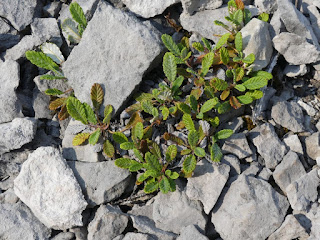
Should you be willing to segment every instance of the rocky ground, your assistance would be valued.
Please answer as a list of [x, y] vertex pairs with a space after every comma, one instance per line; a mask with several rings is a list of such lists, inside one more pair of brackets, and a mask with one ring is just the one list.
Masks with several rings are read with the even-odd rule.
[[[192, 33], [191, 39], [196, 40], [203, 36], [213, 41], [218, 41], [214, 34], [225, 34], [223, 29], [213, 24], [214, 19], [222, 21], [227, 14], [226, 2], [219, 0], [109, 0], [77, 0], [90, 21], [79, 44], [75, 46], [69, 43], [60, 28], [61, 21], [70, 16], [68, 5], [71, 1], [43, 0], [0, 0], [0, 168], [0, 239], [53, 239], [58, 240], [79, 239], [140, 239], [177, 239], [181, 240], [208, 239], [241, 240], [254, 239], [284, 240], [297, 239], [320, 240], [320, 198], [318, 190], [320, 185], [320, 15], [320, 0], [314, 0], [248, 0], [243, 1], [254, 17], [265, 11], [270, 14], [269, 24], [254, 18], [242, 31], [247, 52], [256, 54], [256, 66], [273, 73], [274, 79], [264, 91], [264, 97], [253, 105], [224, 116], [223, 128], [233, 129], [235, 134], [224, 142], [222, 149], [225, 154], [220, 164], [209, 162], [205, 159], [198, 163], [193, 177], [186, 180], [179, 180], [177, 191], [172, 193], [147, 195], [135, 185], [136, 175], [115, 166], [114, 161], [103, 157], [101, 144], [72, 147], [72, 138], [86, 127], [75, 120], [59, 121], [56, 115], [47, 108], [51, 98], [43, 92], [50, 87], [62, 90], [73, 88], [78, 99], [87, 102], [92, 83], [105, 83], [105, 102], [114, 105], [117, 114], [110, 128], [122, 128], [130, 116], [122, 110], [133, 102], [132, 93], [139, 91], [146, 92], [163, 80], [161, 61], [165, 49], [161, 42], [161, 34], [166, 33], [179, 40], [185, 31]], [[40, 80], [39, 75], [45, 73], [25, 59], [25, 52], [36, 48], [45, 42], [53, 42], [61, 48], [66, 60], [63, 64], [63, 70], [69, 82]], [[173, 26], [172, 22], [184, 29], [177, 32]], [[168, 125], [168, 131], [174, 131], [174, 123]], [[160, 134], [154, 133], [154, 140]]]

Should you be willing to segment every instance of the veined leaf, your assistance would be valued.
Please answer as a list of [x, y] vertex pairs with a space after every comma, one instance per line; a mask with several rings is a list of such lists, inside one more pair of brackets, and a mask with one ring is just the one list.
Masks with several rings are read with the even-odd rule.
[[194, 151], [195, 155], [199, 157], [205, 157], [206, 154], [204, 149], [199, 147], [196, 147]]
[[204, 113], [209, 111], [218, 103], [218, 99], [217, 98], [213, 98], [211, 99], [206, 101], [202, 106], [200, 110], [201, 113]]
[[151, 146], [149, 146], [150, 151], [159, 161], [161, 158], [161, 151], [157, 143], [153, 142], [152, 142]]
[[188, 138], [188, 142], [192, 149], [193, 149], [197, 146], [199, 139], [199, 133], [195, 130], [191, 130], [190, 132], [189, 130]]
[[143, 122], [143, 120], [140, 116], [139, 112], [137, 111], [135, 111], [131, 116], [128, 123], [127, 124], [125, 128], [126, 129], [128, 129], [135, 125], [135, 124], [139, 122]]
[[258, 19], [263, 20], [261, 21], [268, 22], [269, 20], [269, 14], [267, 13], [261, 13], [258, 17]]
[[230, 90], [225, 90], [221, 93], [220, 98], [220, 99], [224, 101], [230, 94]]
[[143, 156], [142, 155], [138, 149], [134, 148], [133, 151], [135, 155], [138, 159], [139, 160], [142, 162], [144, 162]]
[[164, 55], [163, 62], [163, 70], [167, 78], [170, 82], [172, 82], [176, 79], [177, 69], [177, 64], [176, 64], [174, 55], [170, 52], [168, 52]]
[[177, 91], [182, 84], [184, 80], [184, 77], [182, 76], [178, 76], [180, 77], [176, 78], [172, 84], [172, 91], [173, 93], [177, 92]]
[[152, 100], [154, 97], [154, 95], [150, 93], [140, 93], [135, 99], [136, 101], [141, 102], [144, 100]]
[[143, 164], [135, 161], [132, 161], [132, 163], [129, 168], [129, 171], [132, 172], [136, 172], [140, 170], [143, 166]]
[[94, 112], [90, 106], [88, 105], [90, 104], [84, 103], [83, 104], [88, 122], [95, 124], [97, 124], [97, 120]]
[[198, 105], [198, 103], [196, 99], [193, 95], [190, 95], [190, 104], [193, 111], [197, 111]]
[[242, 80], [242, 77], [243, 79], [245, 73], [243, 68], [241, 67], [240, 67], [236, 69], [235, 72], [234, 77], [234, 81], [237, 82], [241, 80]]
[[258, 72], [254, 72], [253, 75], [256, 77], [262, 77], [268, 80], [270, 80], [274, 77], [273, 76], [271, 73], [264, 71], [256, 71]]
[[110, 141], [108, 140], [106, 140], [103, 145], [103, 152], [109, 157], [113, 157], [115, 153], [115, 151], [114, 147]]
[[98, 110], [103, 101], [104, 95], [103, 89], [102, 88], [100, 84], [96, 83], [95, 82], [91, 88], [91, 97], [92, 103], [95, 109]]
[[213, 52], [211, 52], [207, 54], [203, 57], [202, 62], [202, 71], [201, 69], [203, 76], [207, 75], [208, 72], [210, 67], [212, 66], [214, 60], [214, 56], [215, 56]]
[[254, 100], [256, 100], [262, 98], [263, 94], [263, 92], [259, 90], [256, 90], [247, 92], [246, 93], [245, 95], [249, 96]]
[[61, 52], [59, 48], [56, 44], [52, 43], [43, 43], [41, 47], [42, 52], [52, 59], [52, 60], [58, 64], [60, 64], [65, 61], [64, 57]]
[[53, 95], [54, 96], [63, 94], [64, 92], [61, 91], [55, 88], [51, 89], [47, 89], [45, 92], [46, 95]]
[[144, 134], [143, 133], [143, 124], [140, 122], [138, 122], [132, 129], [132, 137], [140, 140], [142, 139]]
[[134, 148], [135, 146], [133, 142], [124, 142], [120, 144], [120, 148], [124, 150], [129, 150]]
[[60, 107], [66, 102], [67, 98], [57, 98], [57, 99], [51, 102], [50, 101], [49, 108], [51, 110], [55, 110]]
[[233, 133], [233, 130], [229, 129], [224, 129], [222, 130], [221, 130], [215, 134], [215, 138], [220, 140], [221, 139], [226, 139], [230, 137]]
[[205, 38], [202, 37], [201, 39], [205, 46], [209, 51], [211, 51], [212, 47], [210, 42]]
[[244, 12], [240, 9], [238, 10], [234, 13], [234, 20], [239, 24], [237, 25], [241, 25], [243, 22], [243, 16], [244, 18], [243, 13]]
[[223, 156], [222, 152], [220, 148], [217, 144], [218, 143], [214, 143], [211, 147], [210, 150], [211, 156], [211, 160], [214, 162], [220, 162], [220, 161]]
[[222, 47], [220, 50], [220, 56], [221, 60], [225, 66], [226, 65], [228, 64], [230, 59], [228, 51], [226, 48]]
[[69, 8], [72, 18], [79, 24], [84, 28], [86, 28], [87, 24], [87, 21], [83, 11], [81, 7], [77, 2], [74, 2], [70, 4], [70, 8]]
[[235, 46], [238, 52], [242, 52], [243, 48], [243, 46], [242, 33], [240, 32], [238, 32], [235, 37]]
[[242, 62], [249, 64], [250, 64], [254, 63], [255, 59], [255, 55], [252, 53], [250, 54], [242, 60], [244, 61]]
[[137, 178], [136, 185], [139, 185], [144, 181], [150, 177], [148, 176], [147, 175], [143, 173], [144, 174], [142, 174]]
[[160, 191], [165, 194], [167, 194], [170, 190], [170, 185], [169, 181], [167, 177], [163, 176], [159, 184]]
[[174, 142], [180, 145], [185, 146], [186, 146], [186, 143], [180, 138], [170, 133], [168, 133], [166, 132], [163, 136], [163, 138], [167, 141], [169, 140]]
[[241, 104], [235, 96], [231, 96], [229, 100], [231, 107], [233, 107], [235, 109], [239, 109], [241, 106]]
[[218, 113], [221, 114], [225, 113], [229, 111], [231, 106], [229, 102], [223, 102], [223, 103], [218, 105]]
[[62, 30], [67, 33], [69, 41], [75, 43], [79, 43], [81, 39], [81, 36], [76, 26], [76, 23], [72, 20], [70, 18], [66, 18], [61, 25]]
[[161, 37], [161, 38], [164, 44], [170, 52], [172, 52], [175, 56], [179, 57], [180, 55], [180, 51], [178, 46], [174, 41], [170, 35], [164, 34]]
[[191, 153], [193, 151], [190, 149], [185, 149], [181, 151], [180, 154], [183, 155], [187, 155]]
[[78, 134], [73, 138], [72, 145], [75, 146], [81, 145], [83, 143], [89, 138], [90, 134], [91, 133], [80, 133]]
[[109, 124], [112, 116], [113, 110], [113, 106], [111, 105], [106, 105], [105, 109], [104, 110], [104, 116], [103, 123]]
[[244, 10], [245, 6], [242, 0], [235, 0], [236, 6], [237, 4], [238, 9]]
[[181, 102], [178, 104], [178, 108], [185, 114], [191, 114], [191, 108], [185, 103]]
[[167, 176], [172, 179], [177, 179], [179, 176], [180, 175], [176, 172], [172, 172], [171, 170], [166, 170], [165, 172], [166, 176]]
[[182, 119], [184, 123], [186, 128], [190, 131], [195, 130], [195, 127], [192, 119], [190, 114], [184, 114]]
[[49, 70], [55, 71], [59, 71], [59, 66], [49, 57], [45, 54], [41, 52], [31, 51], [27, 51], [25, 55], [26, 55], [26, 57], [30, 62], [38, 67]]
[[163, 120], [167, 120], [168, 117], [170, 112], [169, 113], [169, 109], [167, 107], [163, 106], [161, 109], [163, 118]]
[[218, 91], [222, 91], [227, 89], [228, 87], [228, 83], [225, 81], [221, 79], [217, 78], [214, 78], [210, 80], [210, 85]]
[[215, 49], [217, 49], [221, 48], [224, 44], [226, 44], [230, 36], [230, 33], [225, 33], [227, 34], [222, 35], [218, 42], [217, 43], [215, 47]]
[[192, 173], [194, 170], [196, 166], [197, 161], [196, 160], [195, 156], [194, 155], [190, 155], [188, 156], [187, 156], [183, 163], [183, 171], [188, 174], [188, 173]]
[[177, 149], [176, 145], [170, 145], [167, 149], [166, 154], [166, 158], [167, 162], [169, 162], [175, 159], [175, 158], [177, 154]]
[[159, 183], [157, 182], [149, 182], [145, 185], [144, 189], [145, 193], [149, 193], [147, 194], [157, 191], [159, 188]]
[[121, 132], [114, 132], [112, 136], [114, 141], [117, 143], [121, 144], [125, 142], [128, 142], [128, 138]]
[[84, 106], [83, 105], [79, 100], [74, 97], [69, 97], [66, 104], [68, 112], [72, 118], [73, 117], [76, 120], [80, 121], [84, 124], [86, 124], [88, 123], [87, 120]]
[[115, 164], [116, 166], [124, 169], [128, 169], [131, 165], [133, 161], [133, 160], [126, 158], [119, 158], [115, 160]]
[[200, 52], [204, 52], [204, 48], [202, 44], [198, 42], [194, 42], [192, 45], [193, 48]]
[[268, 80], [262, 77], [253, 77], [251, 78], [242, 84], [244, 86], [248, 89], [250, 90], [254, 90], [259, 89], [267, 85], [268, 84]]
[[151, 101], [149, 100], [145, 100], [143, 101], [142, 101], [141, 105], [143, 110], [147, 113], [151, 115], [152, 115], [153, 112], [152, 111], [154, 107], [153, 106]]
[[220, 21], [216, 20], [214, 22], [215, 25], [220, 26], [227, 30], [229, 30], [229, 27], [227, 25]]
[[67, 119], [69, 117], [69, 113], [68, 113], [66, 105], [62, 105], [61, 109], [58, 115], [58, 119], [62, 121], [63, 120]]
[[238, 5], [237, 7], [235, 0], [231, 0], [229, 1], [228, 2], [228, 10], [231, 16], [238, 8]]
[[162, 167], [160, 163], [159, 162], [158, 158], [150, 153], [151, 152], [147, 152], [145, 155], [145, 159], [148, 166], [147, 165], [149, 171], [149, 169], [157, 170], [155, 171], [160, 172], [162, 169]]
[[91, 145], [95, 145], [98, 141], [101, 134], [101, 130], [99, 129], [98, 129], [92, 133], [89, 138], [89, 142]]
[[159, 112], [157, 108], [154, 107], [152, 110], [152, 114], [154, 118], [157, 118], [159, 116]]
[[63, 76], [57, 76], [46, 74], [45, 75], [41, 75], [40, 78], [40, 80], [48, 80], [63, 79], [67, 79]]
[[234, 86], [234, 88], [241, 92], [244, 92], [246, 89], [246, 87], [241, 84], [238, 84]]
[[249, 104], [253, 102], [253, 98], [247, 95], [241, 95], [243, 96], [238, 96], [237, 98], [241, 104], [245, 104], [243, 105]]

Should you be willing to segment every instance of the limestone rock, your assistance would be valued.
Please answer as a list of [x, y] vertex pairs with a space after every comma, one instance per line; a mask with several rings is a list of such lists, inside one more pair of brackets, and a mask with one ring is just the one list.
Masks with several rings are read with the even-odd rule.
[[39, 37], [39, 39], [43, 42], [49, 41], [50, 42], [55, 43], [60, 48], [63, 42], [61, 36], [59, 27], [55, 18], [35, 18], [32, 23], [31, 26], [32, 34], [35, 36]]
[[223, 3], [223, 1], [221, 0], [200, 0], [202, 1], [196, 0], [181, 0], [184, 11], [191, 15], [195, 12], [206, 10], [211, 10], [219, 8]]
[[239, 133], [237, 134], [233, 134], [230, 138], [226, 139], [226, 140], [222, 148], [222, 151], [225, 153], [229, 153], [233, 154], [239, 158], [240, 159], [242, 159], [248, 157], [252, 155], [252, 152], [249, 146], [248, 142], [244, 133]]
[[178, 240], [187, 240], [191, 239], [204, 240], [209, 240], [209, 238], [208, 238], [199, 232], [195, 225], [190, 225], [188, 226], [187, 226], [181, 230], [181, 234], [180, 235], [177, 239]]
[[146, 234], [138, 233], [128, 232], [122, 240], [153, 240], [155, 239], [150, 236]]
[[225, 164], [230, 166], [230, 171], [229, 175], [230, 177], [235, 176], [241, 174], [240, 162], [238, 158], [235, 156], [231, 154], [227, 154], [229, 155], [224, 155], [221, 161], [221, 163]]
[[288, 148], [292, 151], [302, 155], [304, 154], [303, 150], [299, 137], [296, 135], [289, 135], [284, 137], [283, 141]]
[[310, 5], [306, 8], [308, 9], [309, 17], [311, 24], [313, 30], [319, 42], [320, 38], [320, 14], [316, 6], [312, 5]]
[[277, 0], [255, 0], [254, 3], [257, 8], [259, 8], [260, 13], [265, 12], [269, 14], [273, 14], [276, 9], [277, 11]]
[[67, 229], [76, 226], [82, 226], [82, 218], [81, 213], [86, 208], [87, 204], [84, 198], [79, 185], [71, 170], [62, 156], [59, 151], [51, 147], [40, 147], [31, 154], [29, 155], [28, 160], [23, 163], [21, 171], [17, 178], [14, 181], [14, 190], [16, 195], [30, 208], [37, 218], [49, 228], [60, 229]]
[[306, 149], [308, 156], [314, 160], [316, 160], [319, 156], [320, 158], [320, 132], [315, 132], [317, 133], [314, 133], [310, 136], [305, 139]]
[[284, 74], [289, 77], [294, 77], [301, 76], [305, 75], [308, 71], [308, 69], [306, 65], [304, 64], [302, 65], [287, 65], [284, 70]]

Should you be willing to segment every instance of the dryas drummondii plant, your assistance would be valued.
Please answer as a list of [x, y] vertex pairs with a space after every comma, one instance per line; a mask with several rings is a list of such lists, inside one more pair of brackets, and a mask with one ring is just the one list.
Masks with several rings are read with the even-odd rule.
[[[231, 0], [228, 4], [229, 15], [225, 19], [230, 22], [230, 26], [218, 21], [214, 23], [226, 29], [227, 33], [221, 36], [218, 42], [213, 46], [209, 40], [202, 38], [202, 42], [196, 42], [190, 45], [188, 37], [183, 37], [180, 43], [175, 43], [171, 36], [164, 34], [161, 39], [169, 51], [163, 56], [163, 70], [165, 77], [163, 82], [156, 88], [147, 93], [142, 93], [136, 98], [137, 102], [126, 109], [130, 116], [129, 122], [120, 130], [114, 132], [109, 129], [114, 108], [110, 105], [105, 105], [103, 117], [99, 115], [104, 96], [103, 88], [96, 82], [91, 89], [92, 108], [89, 104], [81, 102], [74, 96], [72, 90], [67, 97], [62, 91], [49, 89], [48, 93], [53, 92], [60, 97], [50, 103], [50, 109], [61, 108], [67, 114], [89, 127], [90, 131], [82, 132], [76, 135], [73, 140], [73, 145], [81, 145], [87, 142], [93, 145], [103, 138], [103, 151], [106, 156], [114, 160], [116, 166], [137, 173], [137, 185], [144, 184], [144, 192], [149, 193], [159, 190], [163, 193], [175, 191], [176, 187], [175, 180], [180, 177], [187, 178], [192, 177], [198, 161], [205, 158], [214, 162], [219, 162], [223, 156], [219, 141], [230, 137], [233, 133], [231, 129], [216, 130], [220, 123], [219, 115], [237, 109], [262, 97], [261, 88], [267, 85], [273, 75], [264, 71], [253, 71], [252, 67], [255, 61], [254, 54], [244, 55], [241, 28], [250, 21], [251, 17], [250, 11], [246, 10], [241, 0]], [[59, 66], [64, 60], [57, 63], [44, 47], [41, 52], [30, 51], [26, 55], [30, 61], [40, 67], [50, 70], [59, 78], [64, 78]], [[82, 10], [75, 4], [71, 4], [70, 11], [79, 13], [71, 15], [78, 24], [78, 33], [80, 37], [87, 24]], [[178, 122], [175, 126], [180, 133], [166, 132], [168, 122]], [[225, 77], [219, 78], [215, 76], [216, 69], [224, 69]], [[49, 46], [55, 50], [53, 55], [59, 55], [56, 47]], [[154, 136], [155, 130], [160, 137], [156, 140]], [[259, 18], [268, 19], [265, 14]], [[79, 39], [72, 35], [70, 39]], [[41, 77], [48, 79], [55, 77]]]

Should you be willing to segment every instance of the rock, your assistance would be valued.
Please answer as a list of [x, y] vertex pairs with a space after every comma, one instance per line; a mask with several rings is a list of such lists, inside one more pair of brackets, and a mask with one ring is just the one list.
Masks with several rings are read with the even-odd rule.
[[275, 36], [276, 36], [280, 34], [281, 32], [285, 32], [286, 30], [284, 25], [280, 17], [280, 11], [278, 10], [276, 10], [273, 15], [270, 21], [269, 30], [270, 36], [272, 40]]
[[251, 65], [254, 71], [258, 71], [267, 66], [271, 58], [273, 50], [272, 46], [272, 42], [270, 36], [268, 28], [269, 24], [254, 17], [250, 22], [243, 27], [240, 32], [242, 33], [243, 41], [243, 52], [246, 56], [252, 53], [255, 55], [255, 62]]
[[93, 220], [89, 223], [88, 230], [88, 240], [98, 240], [100, 239], [111, 240], [120, 234], [124, 231], [128, 223], [129, 219], [125, 214], [121, 212], [120, 208], [109, 205], [101, 205], [98, 209]]
[[21, 148], [23, 145], [32, 141], [36, 133], [37, 127], [37, 120], [32, 118], [15, 118], [12, 122], [0, 124], [0, 154], [11, 151], [12, 150]]
[[22, 109], [20, 102], [19, 102], [15, 91], [19, 85], [20, 77], [20, 68], [18, 63], [14, 61], [10, 61], [2, 62], [0, 60], [0, 83], [1, 81], [0, 96], [1, 103], [0, 106], [0, 123], [8, 122], [12, 120], [17, 117], [22, 117], [21, 109]]
[[81, 189], [72, 172], [63, 158], [59, 151], [51, 147], [40, 147], [30, 154], [27, 161], [23, 163], [21, 171], [17, 178], [14, 181], [14, 190], [16, 195], [30, 208], [37, 218], [49, 228], [64, 230], [76, 226], [82, 226], [82, 218], [81, 213], [86, 208], [87, 204], [82, 194]]
[[[153, 206], [153, 219], [157, 228], [159, 228], [165, 231], [169, 231], [178, 234], [180, 233], [182, 228], [192, 224], [198, 225], [200, 229], [204, 229], [207, 221], [207, 217], [202, 213], [202, 209], [200, 201], [194, 201], [189, 199], [185, 191], [178, 189], [174, 192], [166, 194], [158, 194], [155, 198]], [[179, 219], [179, 221], [176, 220]]]
[[229, 153], [233, 154], [239, 158], [240, 159], [242, 159], [252, 155], [252, 152], [249, 146], [248, 142], [244, 133], [236, 133], [238, 134], [233, 134], [230, 138], [226, 139], [226, 140], [222, 148], [223, 153]]
[[288, 215], [285, 219], [285, 221], [284, 221], [279, 229], [269, 236], [268, 240], [277, 240], [279, 239], [284, 240], [299, 239], [303, 240], [303, 239], [307, 240], [309, 236], [305, 230], [300, 224], [296, 218], [292, 215]]
[[35, 18], [32, 23], [31, 26], [32, 34], [35, 36], [39, 37], [40, 41], [44, 42], [48, 41], [54, 43], [60, 48], [63, 42], [61, 36], [59, 27], [55, 18]]
[[96, 162], [104, 160], [104, 157], [100, 154], [98, 153], [102, 151], [102, 149], [103, 145], [99, 141], [97, 144], [93, 145], [87, 144], [79, 146], [73, 146], [72, 142], [75, 135], [81, 132], [91, 132], [88, 127], [80, 122], [73, 119], [69, 122], [69, 124], [65, 132], [64, 137], [62, 141], [62, 149], [63, 157], [69, 160], [75, 160], [87, 162]]
[[273, 14], [277, 8], [277, 0], [255, 0], [254, 2], [255, 6], [260, 10], [258, 11], [262, 13], [264, 12], [269, 14]]
[[88, 231], [87, 230], [87, 225], [86, 227], [82, 227], [74, 228], [70, 229], [70, 232], [73, 232], [75, 235], [75, 239], [78, 240], [87, 240]]
[[130, 184], [131, 179], [130, 171], [116, 167], [113, 161], [108, 161], [96, 163], [89, 163], [74, 161], [67, 162], [73, 171], [76, 178], [79, 183], [82, 190], [89, 205], [90, 206], [94, 206], [103, 204], [103, 203], [111, 201], [121, 196], [128, 188]]
[[287, 76], [290, 77], [294, 77], [301, 76], [305, 75], [308, 71], [308, 69], [306, 65], [304, 64], [302, 65], [287, 65], [285, 68], [283, 73]]
[[309, 43], [302, 37], [296, 34], [284, 32], [282, 33], [272, 39], [275, 49], [281, 54], [282, 54], [287, 62], [293, 65], [307, 64], [316, 62], [320, 60], [320, 53], [315, 46]]
[[195, 12], [197, 12], [205, 10], [211, 10], [219, 8], [223, 3], [223, 1], [221, 0], [204, 0], [200, 1], [196, 0], [181, 0], [184, 11], [191, 15]]
[[[75, 94], [80, 101], [91, 102], [90, 96], [89, 92], [93, 83], [100, 83], [105, 91], [104, 104], [112, 104], [117, 114], [123, 105], [128, 99], [132, 92], [141, 81], [144, 74], [150, 67], [151, 64], [160, 53], [163, 48], [161, 44], [160, 33], [153, 27], [149, 24], [141, 22], [136, 18], [115, 8], [104, 2], [101, 2], [92, 19], [89, 23], [84, 33], [80, 44], [73, 49], [69, 57], [63, 66], [63, 71], [68, 79], [68, 83], [74, 88]], [[126, 43], [130, 39], [130, 46]]]
[[[53, 80], [41, 80], [39, 75], [33, 79], [34, 82], [37, 86], [39, 90], [39, 91], [44, 92], [48, 89], [53, 88], [54, 88], [58, 89], [62, 91], [66, 91], [71, 88], [66, 82], [59, 79]], [[51, 72], [47, 73], [48, 74]]]
[[37, 13], [38, 1], [30, 0], [10, 0], [12, 1], [8, 2], [5, 0], [1, 0], [0, 5], [0, 16], [7, 19], [12, 25], [16, 30], [20, 31], [25, 29], [32, 21], [34, 17]]
[[257, 148], [258, 153], [262, 156], [265, 162], [266, 167], [270, 169], [274, 169], [277, 165], [283, 158], [287, 151], [285, 144], [280, 141], [272, 125], [268, 123], [266, 123], [251, 130], [249, 136], [253, 143]]
[[61, 6], [60, 2], [50, 2], [45, 6], [43, 7], [43, 11], [46, 16], [56, 18], [61, 8]]
[[307, 151], [308, 156], [314, 160], [316, 160], [316, 158], [320, 157], [320, 132], [315, 132], [317, 133], [314, 133], [310, 136], [305, 139], [306, 149], [306, 153]]
[[5, 51], [7, 49], [12, 47], [17, 44], [20, 40], [20, 39], [19, 35], [9, 34], [1, 34], [0, 32], [0, 52]]
[[292, 208], [292, 209], [302, 211], [300, 210], [306, 211], [311, 202], [315, 202], [317, 199], [318, 192], [317, 191], [317, 187], [319, 186], [320, 180], [317, 172], [318, 170], [317, 169], [313, 169], [313, 170], [306, 174], [301, 177], [287, 186], [286, 190], [288, 199]]
[[283, 141], [288, 148], [292, 151], [302, 155], [304, 154], [302, 146], [298, 136], [296, 135], [288, 135], [283, 138]]
[[15, 194], [12, 188], [11, 188], [6, 191], [0, 194], [0, 204], [12, 204], [12, 205], [18, 202], [19, 200], [19, 199]]
[[280, 226], [286, 214], [289, 204], [286, 198], [275, 191], [270, 184], [262, 180], [257, 179], [253, 177], [241, 175], [238, 179], [233, 182], [223, 198], [219, 200], [212, 213], [212, 222], [214, 225], [216, 230], [220, 235], [222, 239], [235, 240], [260, 239], [265, 239]]
[[319, 42], [320, 40], [320, 14], [316, 6], [312, 5], [309, 5], [307, 8], [309, 14], [309, 18], [311, 23], [312, 28]]
[[230, 166], [230, 171], [229, 176], [231, 177], [235, 176], [242, 173], [241, 172], [241, 171], [239, 159], [235, 156], [231, 154], [227, 155], [224, 155], [221, 161], [221, 163], [225, 164]]
[[224, 129], [229, 129], [233, 130], [234, 133], [238, 133], [243, 126], [244, 122], [242, 118], [243, 117], [238, 117], [234, 119], [233, 120], [222, 125], [220, 126], [222, 127], [218, 127], [218, 131]]
[[138, 233], [128, 232], [122, 240], [153, 240], [155, 239], [150, 236], [146, 234]]
[[272, 176], [272, 172], [271, 170], [267, 168], [263, 168], [258, 175], [257, 178], [268, 182], [270, 177]]
[[300, 106], [295, 102], [280, 101], [272, 107], [271, 114], [272, 117], [275, 122], [283, 127], [284, 127], [294, 132], [301, 132], [305, 131], [304, 122], [304, 115], [302, 110]]
[[229, 176], [230, 166], [222, 164], [220, 165], [215, 165], [205, 159], [198, 162], [196, 167], [194, 171], [194, 175], [190, 178], [188, 180], [186, 191], [187, 196], [192, 200], [197, 200], [201, 201], [204, 207], [204, 213], [209, 214], [211, 210], [214, 206], [220, 195], [227, 181]]
[[36, 119], [43, 118], [48, 119], [52, 119], [52, 113], [48, 107], [50, 103], [50, 96], [46, 95], [46, 94], [41, 92], [37, 89], [35, 88], [33, 92], [33, 108], [35, 113], [35, 117]]
[[1, 239], [33, 239], [44, 240], [49, 239], [51, 234], [51, 230], [44, 225], [35, 217], [27, 206], [20, 202], [15, 204], [0, 204], [0, 233]]
[[257, 175], [260, 170], [261, 172], [262, 166], [257, 162], [251, 162], [249, 166], [245, 165], [241, 165], [242, 174], [241, 175], [251, 176], [255, 176]]
[[301, 177], [306, 174], [306, 172], [298, 156], [295, 152], [289, 151], [285, 156], [281, 162], [275, 169], [273, 173], [273, 177], [278, 186], [279, 186], [284, 193], [286, 193], [286, 190], [287, 186]]
[[[307, 18], [299, 11], [297, 9], [291, 1], [292, 0], [277, 0], [278, 4], [278, 8], [281, 19], [284, 23], [285, 27], [289, 33], [293, 33], [298, 35], [304, 40], [306, 40], [310, 43], [314, 43], [315, 47], [319, 47], [319, 44], [317, 39]], [[294, 65], [298, 65], [300, 64], [296, 64]]]
[[166, 9], [167, 8], [176, 3], [180, 2], [180, 0], [167, 0], [163, 1], [143, 0], [138, 1], [132, 0], [123, 0], [123, 2], [130, 10], [131, 11], [140, 16], [144, 18], [150, 18], [163, 13]]
[[54, 237], [52, 238], [50, 239], [52, 240], [70, 240], [74, 239], [75, 235], [74, 233], [70, 232], [62, 232], [60, 233]]
[[303, 110], [307, 112], [308, 115], [313, 117], [318, 113], [318, 109], [317, 111], [312, 105], [312, 104], [308, 103], [310, 104], [304, 102], [302, 99], [300, 99], [296, 102], [303, 108]]
[[177, 240], [187, 240], [191, 239], [204, 240], [209, 240], [209, 238], [208, 238], [199, 232], [199, 231], [195, 225], [191, 225], [184, 227], [181, 231], [181, 233]]

